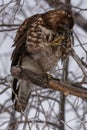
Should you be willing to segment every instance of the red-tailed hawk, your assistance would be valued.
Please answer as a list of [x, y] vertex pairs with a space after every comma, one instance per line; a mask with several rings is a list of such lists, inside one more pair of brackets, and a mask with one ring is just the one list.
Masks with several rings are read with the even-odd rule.
[[[18, 65], [19, 65], [23, 68], [26, 68], [32, 71], [33, 72], [41, 74], [41, 73], [46, 72], [51, 70], [56, 66], [59, 59], [59, 58], [64, 57], [67, 53], [68, 55], [68, 48], [70, 49], [71, 46], [69, 42], [69, 45], [67, 41], [69, 35], [72, 31], [73, 25], [74, 24], [72, 14], [70, 11], [66, 10], [54, 10], [41, 14], [37, 14], [29, 18], [27, 18], [19, 28], [15, 38], [14, 43], [15, 48], [12, 54], [12, 62], [11, 67]], [[15, 78], [13, 80], [13, 85], [12, 100], [16, 101], [15, 102], [15, 110], [18, 111], [25, 110], [29, 97], [32, 86], [32, 84], [30, 81], [20, 80], [19, 80]]]

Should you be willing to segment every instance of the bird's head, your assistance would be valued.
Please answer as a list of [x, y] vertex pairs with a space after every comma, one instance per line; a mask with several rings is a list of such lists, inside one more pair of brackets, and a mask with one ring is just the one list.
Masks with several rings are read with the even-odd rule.
[[49, 28], [57, 32], [62, 31], [67, 31], [72, 30], [74, 23], [73, 17], [71, 12], [67, 10], [50, 10], [52, 11], [48, 11], [48, 12], [43, 14], [43, 19], [44, 19], [47, 26]]

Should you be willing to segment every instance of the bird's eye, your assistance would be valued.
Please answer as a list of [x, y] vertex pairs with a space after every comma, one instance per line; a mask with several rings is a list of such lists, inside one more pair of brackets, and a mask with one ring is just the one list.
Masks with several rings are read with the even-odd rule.
[[59, 32], [58, 35], [61, 35], [61, 32]]
[[71, 31], [67, 34], [70, 36], [72, 36], [72, 31]]

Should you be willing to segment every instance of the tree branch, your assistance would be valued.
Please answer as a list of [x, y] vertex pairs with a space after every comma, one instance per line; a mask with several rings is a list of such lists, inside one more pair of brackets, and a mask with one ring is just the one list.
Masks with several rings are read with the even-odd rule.
[[87, 21], [81, 14], [77, 13], [75, 13], [74, 16], [74, 20], [76, 24], [80, 27], [86, 32], [87, 32]]
[[41, 87], [54, 89], [55, 90], [60, 91], [64, 93], [64, 95], [66, 95], [70, 94], [76, 96], [86, 99], [87, 99], [87, 90], [86, 88], [82, 88], [82, 86], [80, 86], [76, 83], [77, 84], [67, 81], [62, 81], [58, 79], [56, 79], [52, 77], [49, 78], [48, 74], [37, 74], [33, 72], [28, 69], [26, 69], [16, 66], [18, 67], [13, 67], [11, 68], [11, 72], [14, 77], [18, 79], [30, 80], [32, 83]]

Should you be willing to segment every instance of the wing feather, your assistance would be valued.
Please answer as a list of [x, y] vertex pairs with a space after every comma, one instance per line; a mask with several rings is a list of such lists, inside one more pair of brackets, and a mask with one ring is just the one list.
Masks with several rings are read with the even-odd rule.
[[[26, 55], [27, 52], [26, 51], [25, 47], [27, 36], [27, 32], [31, 26], [34, 21], [36, 21], [37, 18], [40, 17], [40, 14], [37, 14], [29, 18], [27, 18], [19, 28], [15, 37], [13, 46], [11, 47], [15, 47], [15, 48], [12, 54], [11, 59], [12, 60], [11, 67], [13, 66], [20, 65], [21, 65], [21, 62], [24, 55]], [[18, 92], [19, 87], [18, 89], [18, 82], [17, 84], [18, 80], [15, 78], [13, 80], [13, 85], [12, 86], [13, 90], [12, 95], [12, 100], [16, 99], [15, 98], [15, 94], [19, 93]]]
[[40, 14], [37, 14], [29, 18], [27, 18], [19, 28], [15, 37], [13, 47], [15, 47], [15, 48], [12, 54], [11, 58], [12, 62], [11, 66], [13, 66], [18, 64], [20, 59], [24, 54], [26, 50], [25, 49], [26, 40], [27, 36], [27, 32], [31, 26], [34, 21], [36, 21], [37, 18], [40, 17]]

